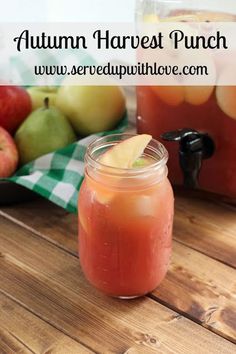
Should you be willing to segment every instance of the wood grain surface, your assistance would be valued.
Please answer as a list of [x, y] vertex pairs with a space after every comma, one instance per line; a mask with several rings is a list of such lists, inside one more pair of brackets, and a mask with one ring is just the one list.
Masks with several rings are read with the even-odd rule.
[[[229, 205], [215, 202], [198, 199], [189, 199], [178, 194], [175, 200], [174, 239], [189, 247], [207, 255], [233, 267], [236, 268], [236, 208]], [[51, 203], [40, 198], [32, 202], [21, 204], [16, 207], [6, 207], [0, 209], [0, 215], [4, 215], [7, 218], [11, 218], [14, 222], [18, 223], [31, 230], [72, 252], [77, 252], [77, 240], [75, 236], [77, 233], [77, 222], [75, 222], [75, 216], [58, 207]]]
[[[85, 347], [100, 353], [126, 353], [130, 351], [148, 353], [199, 353], [199, 347], [205, 353], [233, 353], [235, 348], [233, 344], [217, 335], [180, 315], [150, 298], [144, 298], [128, 302], [112, 299], [102, 295], [90, 287], [83, 277], [79, 265], [78, 258], [72, 255], [42, 238], [2, 217], [0, 221], [1, 228], [0, 233], [1, 241], [0, 250], [1, 254], [0, 261], [0, 287], [3, 294], [35, 316], [46, 322], [48, 326], [52, 326]], [[18, 332], [21, 341], [25, 343], [23, 335]], [[13, 325], [8, 323], [8, 329]], [[28, 344], [30, 349], [34, 344]], [[37, 352], [38, 348], [33, 348]]]
[[194, 199], [183, 197], [178, 195], [175, 206], [174, 238], [184, 244], [224, 263], [236, 268], [236, 207], [221, 203], [220, 201], [208, 201], [194, 198]]
[[21, 353], [25, 354], [32, 353], [32, 351], [30, 350], [12, 334], [7, 331], [0, 326], [0, 353], [2, 354]]
[[[0, 296], [0, 316], [1, 324], [4, 326], [5, 336], [10, 337], [14, 335], [14, 339], [20, 343], [24, 343], [24, 347], [28, 349], [30, 352], [37, 353], [62, 353], [61, 348], [63, 348], [64, 353], [75, 353], [88, 354], [93, 352], [55, 328], [27, 309], [11, 298], [1, 293]], [[0, 354], [2, 349], [0, 346]]]
[[[236, 273], [234, 269], [236, 256], [236, 218], [235, 209], [229, 206], [196, 199], [189, 200], [178, 195], [175, 202], [176, 206], [174, 233], [174, 248], [171, 266], [166, 278], [153, 295], [157, 299], [171, 308], [185, 314], [215, 332], [235, 342], [236, 338]], [[5, 209], [4, 213], [31, 229], [35, 232], [74, 254], [77, 254], [77, 220], [75, 215], [69, 214], [61, 209], [43, 200], [31, 203], [30, 209], [26, 204], [16, 209], [12, 208]], [[48, 219], [47, 215], [52, 215], [52, 219]]]

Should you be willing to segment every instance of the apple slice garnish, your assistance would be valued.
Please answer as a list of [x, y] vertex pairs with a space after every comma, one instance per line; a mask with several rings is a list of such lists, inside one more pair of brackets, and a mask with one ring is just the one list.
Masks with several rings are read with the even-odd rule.
[[143, 153], [145, 149], [151, 140], [153, 136], [146, 134], [140, 134], [142, 135], [137, 135], [127, 139], [119, 143], [105, 152], [100, 158], [99, 161], [100, 163], [109, 167], [118, 168], [123, 169], [132, 168], [135, 162]]
[[[218, 84], [216, 88], [216, 96], [217, 102], [221, 110], [229, 117], [233, 119], [236, 119], [236, 87], [235, 85], [231, 85], [231, 83], [235, 82], [236, 78], [235, 70], [234, 67], [228, 66], [223, 69], [218, 79]], [[226, 83], [230, 83], [230, 85], [226, 85]]]
[[[147, 162], [141, 156], [152, 138], [152, 135], [142, 134], [141, 135], [137, 135], [120, 142], [106, 151], [99, 159], [100, 164], [101, 162], [100, 170], [106, 172], [106, 168], [130, 169], [134, 169], [141, 168], [147, 166]], [[114, 189], [108, 187], [99, 181], [99, 174], [98, 176], [98, 180], [94, 179], [88, 179], [87, 182], [89, 187], [95, 192], [96, 198], [101, 204], [107, 204], [112, 200], [116, 193]], [[107, 183], [111, 182], [112, 188], [118, 186], [123, 180], [122, 175], [115, 178], [111, 177], [108, 175], [104, 177], [103, 176], [101, 182]], [[150, 159], [148, 165], [151, 163]]]

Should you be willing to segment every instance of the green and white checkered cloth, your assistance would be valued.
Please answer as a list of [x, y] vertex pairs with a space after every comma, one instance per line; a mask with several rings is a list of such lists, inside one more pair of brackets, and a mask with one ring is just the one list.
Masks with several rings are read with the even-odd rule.
[[123, 132], [126, 128], [128, 124], [127, 113], [115, 130], [96, 134], [86, 137], [71, 145], [52, 153], [43, 156], [24, 166], [12, 177], [7, 180], [23, 186], [39, 194], [70, 212], [77, 212], [77, 202], [79, 189], [83, 180], [84, 172], [84, 157], [87, 145], [99, 137], [115, 133]]

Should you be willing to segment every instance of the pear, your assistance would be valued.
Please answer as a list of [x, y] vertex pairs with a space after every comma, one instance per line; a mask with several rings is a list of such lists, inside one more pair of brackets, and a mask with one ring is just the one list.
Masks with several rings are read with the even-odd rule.
[[59, 110], [54, 107], [49, 107], [49, 101], [46, 97], [43, 107], [36, 110], [30, 114], [17, 131], [15, 135], [15, 140], [20, 156], [20, 163], [23, 165], [41, 156], [66, 146], [76, 141], [76, 136], [70, 124], [67, 119]]

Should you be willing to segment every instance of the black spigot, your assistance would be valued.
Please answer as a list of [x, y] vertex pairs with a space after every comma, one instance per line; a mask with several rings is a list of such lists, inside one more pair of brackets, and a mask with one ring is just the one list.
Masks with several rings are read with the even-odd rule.
[[213, 140], [207, 133], [199, 132], [195, 130], [187, 128], [183, 128], [185, 129], [181, 129], [164, 133], [161, 137], [167, 141], [179, 141], [179, 160], [181, 168], [183, 172], [184, 180], [184, 186], [190, 188], [197, 188], [199, 175], [202, 165], [202, 161], [205, 159], [209, 159], [214, 153], [215, 149], [215, 145]]

